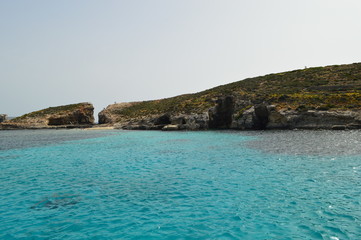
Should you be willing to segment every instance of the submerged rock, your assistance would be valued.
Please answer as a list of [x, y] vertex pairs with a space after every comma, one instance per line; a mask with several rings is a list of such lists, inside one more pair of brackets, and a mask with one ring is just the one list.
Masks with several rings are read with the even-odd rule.
[[46, 197], [36, 203], [29, 208], [33, 209], [40, 210], [44, 208], [51, 209], [55, 209], [63, 207], [68, 207], [76, 204], [80, 202], [80, 198], [79, 195], [71, 194], [58, 194], [56, 193], [49, 197]]

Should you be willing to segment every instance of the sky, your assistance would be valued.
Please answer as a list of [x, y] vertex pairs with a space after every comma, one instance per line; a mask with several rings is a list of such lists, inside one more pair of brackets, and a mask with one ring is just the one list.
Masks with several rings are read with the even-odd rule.
[[196, 92], [251, 77], [309, 67], [361, 62], [361, 1], [357, 0], [207, 0], [66, 0], [59, 1], [38, 0], [0, 0], [0, 113], [16, 116], [49, 107], [81, 102], [90, 102], [94, 104], [96, 114], [108, 105], [117, 102], [140, 101], [170, 97], [182, 94]]

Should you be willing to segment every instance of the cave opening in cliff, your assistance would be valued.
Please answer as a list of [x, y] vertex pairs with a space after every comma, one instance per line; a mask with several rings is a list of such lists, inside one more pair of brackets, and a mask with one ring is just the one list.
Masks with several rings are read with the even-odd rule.
[[266, 106], [262, 104], [259, 105], [255, 107], [255, 111], [254, 128], [257, 130], [265, 130], [269, 121], [269, 112]]
[[154, 123], [156, 125], [166, 125], [171, 123], [170, 116], [166, 114], [164, 115], [163, 115], [156, 119]]
[[229, 96], [226, 96], [228, 97], [218, 99], [216, 102], [216, 107], [212, 110], [209, 111], [209, 128], [212, 129], [225, 129], [230, 128], [232, 121], [232, 117], [234, 110], [234, 101], [233, 97]]

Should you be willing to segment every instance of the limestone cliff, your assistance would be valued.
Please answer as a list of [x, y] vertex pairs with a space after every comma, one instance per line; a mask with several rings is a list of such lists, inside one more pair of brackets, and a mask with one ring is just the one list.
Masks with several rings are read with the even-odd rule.
[[41, 110], [29, 113], [24, 115], [4, 122], [0, 124], [0, 129], [33, 129], [56, 128], [66, 128], [85, 127], [89, 127], [94, 123], [94, 119], [93, 115], [94, 109], [93, 105], [89, 103], [81, 103], [77, 104], [73, 104], [55, 107], [50, 107], [46, 109]]
[[290, 129], [298, 128], [315, 129], [348, 129], [361, 128], [361, 62], [355, 64], [310, 68], [252, 78], [216, 87], [199, 93], [182, 95], [171, 98], [127, 104], [118, 104], [110, 105], [99, 114], [100, 124], [107, 123], [123, 129], [154, 129], [175, 130], [188, 129], [192, 130], [201, 129]]

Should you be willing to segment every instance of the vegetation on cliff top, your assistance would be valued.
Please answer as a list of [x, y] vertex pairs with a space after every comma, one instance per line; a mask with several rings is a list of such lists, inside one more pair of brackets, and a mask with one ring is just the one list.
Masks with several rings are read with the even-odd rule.
[[308, 68], [286, 72], [251, 78], [220, 86], [194, 94], [187, 94], [165, 99], [140, 102], [129, 107], [114, 110], [113, 113], [123, 118], [134, 118], [167, 112], [190, 113], [204, 112], [212, 106], [214, 106], [214, 100], [221, 96], [233, 96], [238, 99], [249, 100], [254, 103], [265, 102], [276, 105], [280, 108], [296, 109], [300, 110], [305, 109], [318, 109], [322, 110], [335, 109], [361, 109], [361, 62], [347, 65], [338, 65], [323, 67]]
[[64, 106], [51, 107], [37, 111], [32, 112], [13, 119], [10, 121], [15, 122], [22, 121], [22, 120], [30, 118], [40, 118], [45, 117], [48, 115], [56, 114], [60, 114], [71, 111], [74, 111], [88, 105], [91, 105], [88, 103], [77, 103], [79, 104], [62, 105]]

